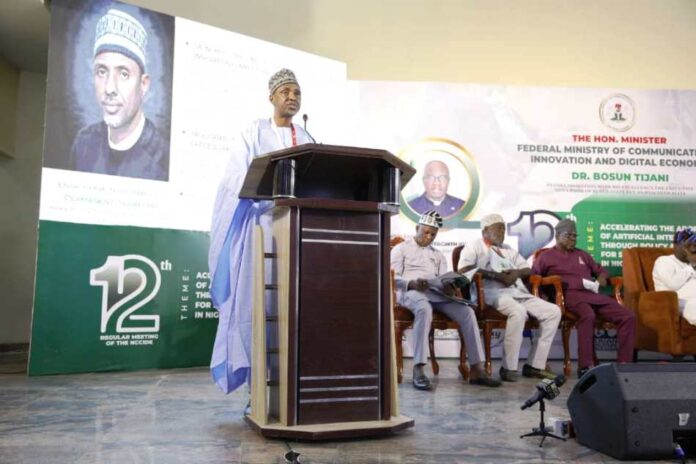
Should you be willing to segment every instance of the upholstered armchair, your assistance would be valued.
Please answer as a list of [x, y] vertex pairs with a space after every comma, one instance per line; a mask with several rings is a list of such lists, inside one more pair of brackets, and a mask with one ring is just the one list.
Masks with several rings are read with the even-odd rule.
[[676, 355], [696, 355], [696, 326], [691, 325], [680, 315], [677, 294], [673, 291], [655, 291], [652, 273], [655, 261], [661, 256], [673, 254], [673, 248], [656, 248], [636, 247], [623, 250], [623, 265], [625, 304], [636, 313], [636, 350], [640, 349]]

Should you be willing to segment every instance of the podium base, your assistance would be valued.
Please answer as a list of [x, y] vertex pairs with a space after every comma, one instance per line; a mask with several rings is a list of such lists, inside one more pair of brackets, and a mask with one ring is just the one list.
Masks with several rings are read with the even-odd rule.
[[393, 434], [414, 426], [414, 419], [402, 415], [393, 417], [389, 420], [345, 422], [290, 426], [284, 426], [277, 422], [263, 425], [257, 423], [251, 416], [247, 415], [243, 418], [256, 431], [266, 438], [286, 438], [300, 440], [314, 441], [377, 436]]

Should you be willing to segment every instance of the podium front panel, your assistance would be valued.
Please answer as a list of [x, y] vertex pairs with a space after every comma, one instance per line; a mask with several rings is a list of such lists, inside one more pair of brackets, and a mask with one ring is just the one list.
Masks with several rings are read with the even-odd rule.
[[300, 209], [299, 278], [299, 306], [297, 326], [297, 424], [304, 424], [347, 421], [379, 420], [381, 408], [381, 332], [381, 276], [380, 213]]

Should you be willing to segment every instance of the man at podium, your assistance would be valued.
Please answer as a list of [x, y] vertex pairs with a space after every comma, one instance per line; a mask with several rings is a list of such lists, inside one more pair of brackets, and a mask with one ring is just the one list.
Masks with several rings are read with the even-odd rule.
[[443, 223], [442, 216], [432, 209], [422, 214], [416, 229], [416, 236], [405, 241], [394, 247], [391, 253], [391, 266], [395, 274], [398, 303], [414, 313], [413, 337], [414, 341], [414, 361], [413, 384], [416, 389], [427, 390], [431, 388], [430, 381], [423, 371], [427, 361], [426, 349], [432, 318], [433, 307], [441, 312], [458, 324], [464, 337], [471, 369], [470, 383], [492, 387], [500, 387], [500, 381], [489, 377], [483, 368], [482, 363], [484, 356], [477, 320], [473, 308], [463, 303], [457, 302], [430, 289], [429, 281], [448, 272], [445, 256], [431, 245]]
[[268, 202], [257, 203], [247, 199], [239, 199], [239, 193], [249, 166], [254, 158], [275, 151], [311, 142], [310, 136], [299, 126], [292, 123], [293, 118], [301, 109], [301, 90], [295, 74], [290, 69], [281, 69], [269, 78], [269, 100], [274, 109], [272, 117], [255, 120], [234, 141], [225, 173], [219, 186], [214, 208], [210, 235], [209, 266], [211, 277], [211, 298], [220, 315], [211, 362], [211, 373], [214, 381], [224, 393], [229, 393], [250, 379], [250, 369], [252, 304], [252, 228], [259, 223], [260, 216], [268, 206]]

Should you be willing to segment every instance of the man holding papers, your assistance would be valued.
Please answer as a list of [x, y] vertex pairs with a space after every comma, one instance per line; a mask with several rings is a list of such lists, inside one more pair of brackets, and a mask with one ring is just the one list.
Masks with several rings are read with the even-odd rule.
[[436, 211], [432, 210], [422, 214], [416, 229], [416, 236], [405, 241], [395, 247], [391, 253], [391, 266], [395, 274], [398, 303], [413, 312], [415, 318], [413, 331], [414, 343], [414, 361], [413, 384], [415, 388], [428, 391], [431, 387], [430, 381], [423, 370], [427, 362], [426, 348], [428, 344], [428, 335], [431, 325], [433, 307], [455, 321], [461, 328], [471, 369], [470, 384], [498, 387], [500, 382], [488, 376], [482, 366], [484, 355], [477, 322], [474, 311], [468, 304], [455, 301], [449, 297], [455, 293], [454, 285], [445, 283], [442, 288], [430, 289], [432, 280], [447, 273], [446, 257], [431, 245], [443, 223], [442, 218]]

